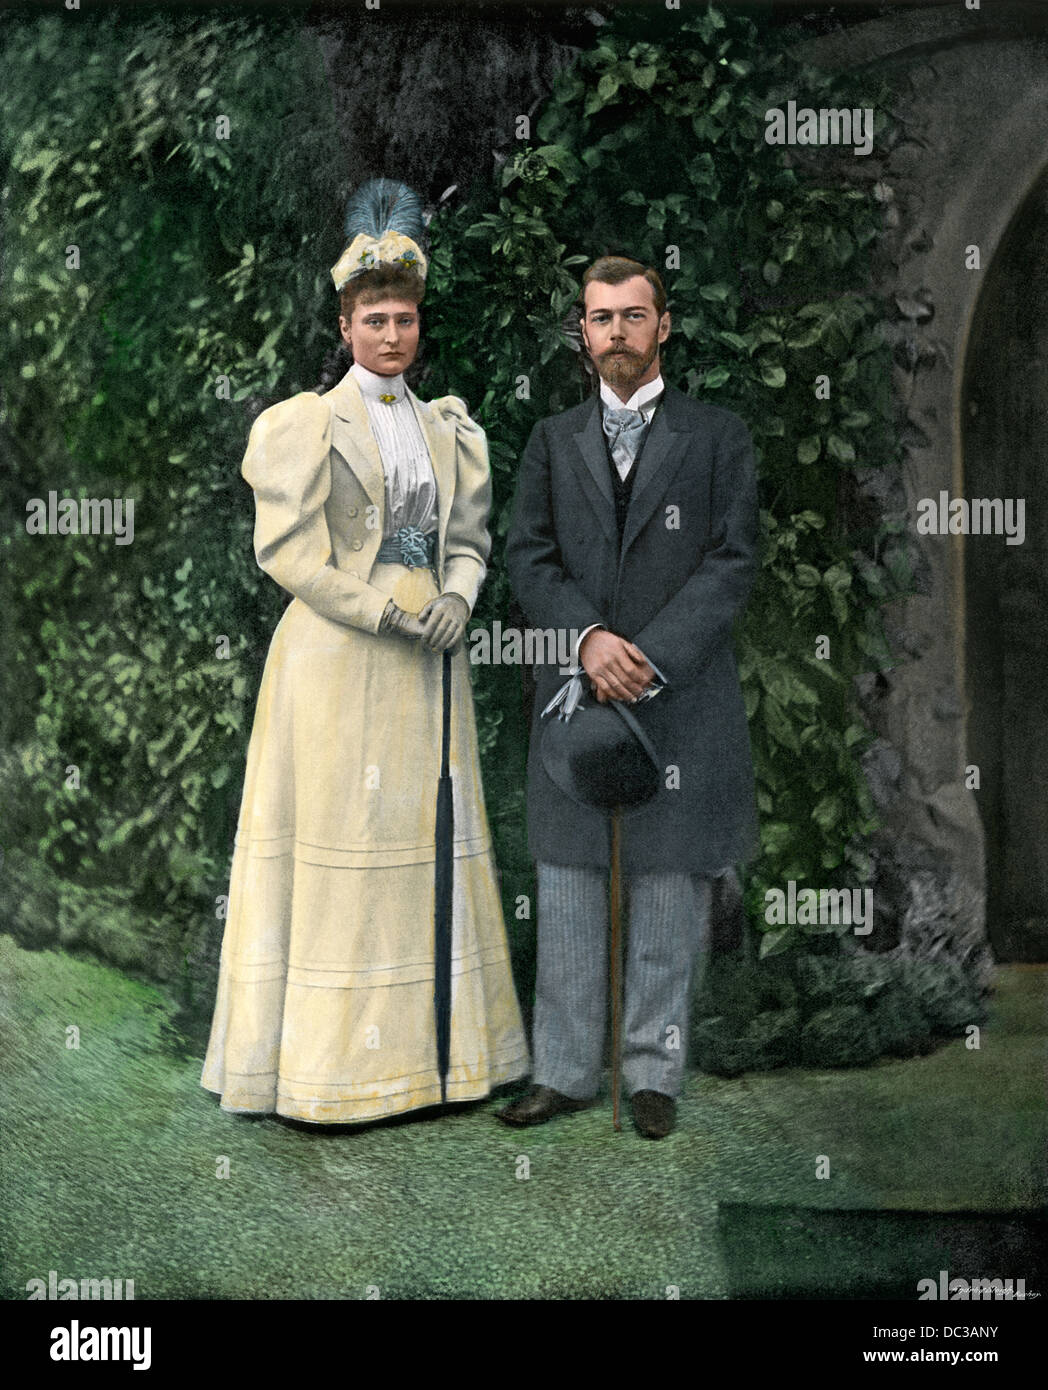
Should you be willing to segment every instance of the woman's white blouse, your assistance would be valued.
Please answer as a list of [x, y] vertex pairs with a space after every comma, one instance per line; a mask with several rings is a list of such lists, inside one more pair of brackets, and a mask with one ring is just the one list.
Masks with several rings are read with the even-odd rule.
[[[436, 531], [438, 523], [437, 488], [430, 455], [402, 376], [386, 377], [372, 372], [355, 362], [350, 368], [360, 387], [383, 466], [385, 482], [385, 511], [383, 538], [389, 538], [404, 526], [418, 527], [423, 532]], [[382, 395], [394, 395], [397, 399], [392, 403], [381, 400]]]

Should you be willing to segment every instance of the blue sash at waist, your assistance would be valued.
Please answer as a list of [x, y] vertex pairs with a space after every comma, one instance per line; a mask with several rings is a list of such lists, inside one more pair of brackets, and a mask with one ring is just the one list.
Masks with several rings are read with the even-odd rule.
[[432, 566], [435, 560], [438, 535], [436, 531], [424, 533], [417, 527], [407, 526], [399, 528], [391, 537], [384, 539], [376, 555], [377, 563], [391, 563], [402, 564], [409, 567], [423, 567]]

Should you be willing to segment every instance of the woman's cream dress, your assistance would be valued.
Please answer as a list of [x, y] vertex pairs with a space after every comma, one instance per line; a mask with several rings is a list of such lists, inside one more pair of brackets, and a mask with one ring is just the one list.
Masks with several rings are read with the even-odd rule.
[[[256, 492], [255, 550], [259, 565], [296, 595], [274, 632], [257, 701], [235, 844], [216, 1005], [202, 1082], [229, 1111], [268, 1112], [319, 1123], [359, 1122], [440, 1103], [434, 1012], [434, 819], [441, 744], [441, 658], [413, 640], [376, 630], [388, 597], [412, 613], [441, 590], [460, 592], [472, 608], [485, 570], [490, 481], [484, 436], [455, 397], [424, 405], [402, 386], [356, 367], [326, 397], [305, 392], [264, 412], [254, 424], [242, 470]], [[467, 656], [462, 642], [453, 657], [450, 765], [455, 809], [451, 1043], [447, 1099], [465, 1102], [527, 1072], [529, 1061], [511, 971], [481, 780]], [[437, 572], [374, 561], [382, 537], [417, 521], [439, 533]], [[382, 428], [380, 389], [397, 394], [398, 429]]]

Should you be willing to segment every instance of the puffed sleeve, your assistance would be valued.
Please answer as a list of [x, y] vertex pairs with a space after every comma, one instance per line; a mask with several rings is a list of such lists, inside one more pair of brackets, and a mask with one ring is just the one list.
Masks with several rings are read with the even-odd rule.
[[376, 633], [388, 598], [357, 576], [335, 567], [324, 505], [330, 493], [331, 407], [314, 392], [305, 392], [268, 408], [257, 418], [251, 430], [241, 472], [255, 493], [254, 549], [258, 565], [280, 585], [325, 618]]
[[443, 591], [461, 594], [472, 612], [487, 572], [487, 562], [491, 549], [491, 537], [487, 528], [492, 499], [491, 474], [485, 433], [468, 415], [465, 403], [457, 397], [447, 396], [431, 403], [446, 423], [454, 426], [456, 432], [457, 456], [455, 493], [450, 511], [445, 542]]

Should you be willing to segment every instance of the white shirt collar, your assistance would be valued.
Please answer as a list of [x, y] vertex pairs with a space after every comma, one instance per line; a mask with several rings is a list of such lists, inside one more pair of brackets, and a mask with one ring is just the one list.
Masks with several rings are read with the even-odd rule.
[[622, 402], [612, 389], [602, 380], [600, 386], [600, 398], [607, 409], [620, 410], [624, 409], [641, 410], [647, 415], [654, 409], [655, 398], [664, 390], [664, 382], [660, 374], [651, 382], [639, 388], [626, 403]]
[[365, 400], [377, 401], [384, 395], [394, 395], [398, 402], [405, 398], [406, 388], [402, 373], [395, 376], [386, 376], [372, 372], [357, 362], [354, 362], [349, 369], [357, 381]]

